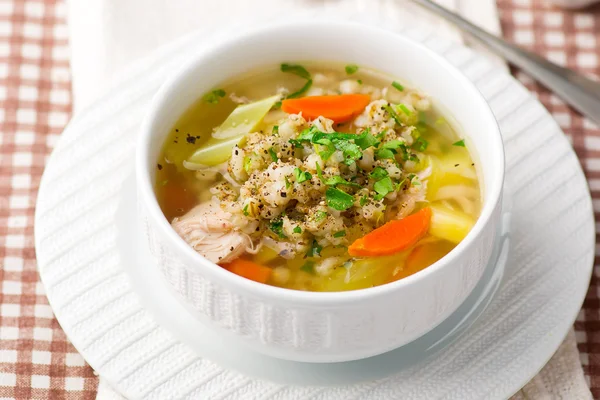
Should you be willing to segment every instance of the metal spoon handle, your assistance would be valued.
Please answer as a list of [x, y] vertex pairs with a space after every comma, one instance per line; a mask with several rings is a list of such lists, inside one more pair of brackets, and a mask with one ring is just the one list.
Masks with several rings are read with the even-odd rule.
[[598, 124], [600, 124], [600, 83], [594, 81], [569, 69], [558, 66], [535, 54], [522, 49], [503, 40], [483, 30], [456, 14], [429, 0], [411, 0], [415, 3], [435, 13], [450, 22], [482, 44], [503, 57], [509, 62], [526, 72], [541, 83], [556, 93], [572, 106]]

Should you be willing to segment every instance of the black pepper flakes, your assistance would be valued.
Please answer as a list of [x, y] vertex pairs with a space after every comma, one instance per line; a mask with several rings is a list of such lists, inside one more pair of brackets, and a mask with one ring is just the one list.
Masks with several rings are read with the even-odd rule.
[[160, 164], [157, 164], [157, 166], [158, 170], [162, 170], [163, 168], [164, 167]]
[[186, 139], [187, 142], [191, 144], [195, 144], [196, 143], [196, 139], [198, 139], [194, 136], [191, 136], [188, 132]]
[[458, 167], [459, 165], [460, 164], [455, 164], [455, 167]]
[[282, 198], [286, 198], [287, 197], [287, 193], [285, 192], [281, 192], [280, 194]]
[[175, 132], [179, 132], [179, 130], [177, 129], [175, 129]]

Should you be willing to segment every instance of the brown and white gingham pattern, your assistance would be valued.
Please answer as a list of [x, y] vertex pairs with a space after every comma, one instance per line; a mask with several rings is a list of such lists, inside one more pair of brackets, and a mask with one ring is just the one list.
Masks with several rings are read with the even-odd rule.
[[[591, 7], [583, 11], [571, 12], [562, 11], [547, 4], [542, 0], [498, 0], [504, 36], [508, 40], [534, 51], [561, 65], [583, 72], [594, 78], [600, 77], [600, 6]], [[529, 88], [552, 114], [570, 139], [581, 162], [591, 190], [596, 220], [600, 220], [600, 128], [589, 120], [576, 113], [556, 96], [518, 71], [514, 71], [519, 80]], [[595, 399], [600, 397], [600, 243], [597, 237], [595, 266], [591, 282], [583, 308], [579, 315], [575, 324], [575, 330], [585, 375]], [[596, 232], [600, 234], [598, 222]]]
[[[52, 314], [37, 274], [33, 238], [33, 217], [37, 191], [46, 159], [69, 118], [71, 103], [65, 4], [63, 0], [0, 0], [0, 398], [29, 399], [95, 398], [97, 379], [90, 368], [69, 342]], [[504, 35], [507, 39], [544, 55], [556, 62], [595, 76], [600, 74], [600, 6], [582, 12], [566, 12], [550, 7], [542, 0], [498, 0]], [[559, 99], [521, 73], [515, 70], [517, 77], [538, 96], [570, 137], [585, 170], [594, 200], [595, 211], [600, 217], [600, 128], [574, 112]], [[600, 258], [597, 259], [591, 286], [585, 303], [575, 325], [584, 370], [595, 398], [600, 398]], [[600, 244], [597, 253], [600, 257]]]

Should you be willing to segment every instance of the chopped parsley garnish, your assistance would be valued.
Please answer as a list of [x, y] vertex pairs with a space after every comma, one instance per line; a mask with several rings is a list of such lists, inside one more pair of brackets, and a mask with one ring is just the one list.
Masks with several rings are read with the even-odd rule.
[[268, 151], [270, 155], [273, 162], [277, 162], [279, 158], [278, 157], [276, 153], [272, 147], [268, 149]]
[[375, 155], [379, 160], [384, 159], [395, 159], [395, 154], [401, 153], [404, 160], [406, 160], [409, 158], [407, 148], [405, 142], [400, 140], [392, 140], [384, 143], [382, 147], [376, 151]]
[[348, 75], [351, 75], [357, 72], [359, 68], [359, 66], [355, 64], [350, 64], [345, 66], [345, 70]]
[[272, 135], [277, 136], [279, 133], [279, 127], [278, 125], [274, 125], [272, 129]]
[[361, 197], [359, 202], [361, 207], [362, 206], [363, 206], [367, 204], [368, 202], [368, 198], [366, 195]]
[[358, 145], [346, 140], [334, 140], [333, 143], [336, 149], [341, 150], [344, 156], [344, 162], [346, 165], [350, 165], [354, 163], [354, 162], [362, 157], [362, 153], [361, 149]]
[[288, 190], [291, 186], [292, 185], [288, 179], [288, 177], [286, 176], [284, 177], [285, 183], [286, 190], [287, 188]]
[[413, 143], [412, 148], [420, 152], [424, 152], [427, 149], [428, 145], [428, 141], [422, 137], [420, 137]]
[[243, 212], [244, 216], [248, 216], [249, 215], [248, 210], [249, 204], [246, 204], [243, 208]]
[[384, 108], [390, 115], [398, 125], [402, 126], [403, 125], [398, 115], [389, 104], [387, 105], [385, 105]]
[[403, 140], [395, 139], [384, 143], [383, 146], [384, 149], [397, 150], [402, 148], [406, 148], [406, 144]]
[[395, 153], [391, 150], [386, 148], [382, 148], [377, 150], [375, 154], [377, 159], [379, 160], [388, 159], [394, 159], [395, 157]]
[[216, 89], [212, 91], [206, 94], [205, 94], [203, 98], [205, 102], [212, 104], [216, 104], [219, 103], [220, 99], [224, 97], [225, 97], [226, 93], [223, 89]]
[[301, 234], [302, 232], [302, 230], [300, 226], [296, 226], [293, 230], [294, 233]]
[[314, 239], [310, 247], [306, 254], [306, 257], [319, 257], [322, 250], [322, 246], [318, 244], [319, 243], [315, 240]]
[[303, 66], [295, 64], [291, 64], [283, 63], [280, 68], [282, 72], [287, 73], [291, 73], [307, 80], [305, 84], [301, 89], [286, 96], [286, 98], [295, 98], [299, 97], [309, 90], [313, 83], [311, 75]]
[[344, 230], [336, 232], [333, 235], [334, 239], [335, 238], [345, 237], [346, 235], [346, 231]]
[[464, 140], [459, 140], [461, 141], [458, 141], [454, 143], [453, 142], [453, 146], [465, 147], [465, 145]]
[[398, 107], [402, 112], [408, 116], [411, 116], [412, 114], [412, 112], [407, 106], [403, 104], [399, 104]]
[[312, 179], [312, 175], [308, 172], [307, 171], [303, 171], [299, 168], [295, 168], [294, 173], [295, 178], [298, 183], [301, 183], [309, 180]]
[[289, 99], [296, 98], [300, 97], [305, 93], [311, 88], [313, 82], [312, 79], [309, 79], [302, 88], [295, 92], [291, 93], [285, 97]]
[[354, 200], [353, 196], [346, 193], [336, 188], [331, 187], [326, 190], [326, 201], [328, 206], [336, 210], [340, 211], [344, 211], [353, 206]]
[[377, 138], [371, 134], [369, 129], [367, 129], [364, 131], [354, 139], [354, 142], [363, 150], [364, 150], [372, 146], [375, 146], [379, 144], [379, 142]]
[[384, 168], [380, 167], [376, 167], [369, 175], [371, 178], [376, 179], [378, 180], [386, 177], [389, 175], [387, 171]]
[[316, 163], [317, 176], [325, 185], [334, 187], [338, 185], [344, 185], [359, 188], [361, 186], [353, 182], [349, 182], [340, 176], [336, 175], [326, 179], [324, 177], [319, 163]]
[[395, 81], [391, 85], [399, 91], [404, 91], [404, 88], [399, 82]]
[[315, 221], [318, 222], [326, 218], [327, 217], [327, 213], [324, 211], [317, 211], [315, 214]]
[[247, 156], [244, 157], [243, 162], [243, 167], [246, 173], [250, 174], [250, 170], [255, 157], [259, 157], [258, 156], [257, 154], [253, 152], [251, 155]]
[[[314, 274], [314, 267], [315, 263], [312, 261], [307, 261], [301, 268], [300, 266], [300, 270], [306, 272], [310, 274]], [[310, 257], [312, 257], [311, 255]]]
[[394, 191], [395, 190], [394, 185], [390, 177], [389, 176], [377, 181], [374, 185], [374, 190], [378, 193], [375, 197], [376, 200], [379, 200], [386, 196], [389, 193]]
[[363, 81], [360, 79], [359, 80], [358, 78], [357, 83], [361, 85], [363, 84]]
[[269, 227], [272, 232], [276, 234], [281, 238], [286, 238], [285, 234], [283, 232], [283, 220], [281, 219], [275, 219], [277, 220], [272, 220]]
[[305, 79], [311, 79], [311, 75], [303, 66], [296, 64], [292, 64], [282, 63], [280, 67], [281, 68], [281, 72], [287, 73], [291, 73]]

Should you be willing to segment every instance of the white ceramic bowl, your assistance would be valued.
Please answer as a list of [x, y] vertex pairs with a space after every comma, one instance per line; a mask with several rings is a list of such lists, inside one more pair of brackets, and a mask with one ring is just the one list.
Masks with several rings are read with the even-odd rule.
[[[268, 355], [298, 361], [323, 362], [345, 361], [373, 356], [401, 346], [428, 332], [446, 318], [461, 304], [476, 285], [491, 254], [499, 221], [504, 175], [504, 154], [499, 129], [490, 108], [475, 87], [457, 70], [440, 57], [422, 46], [396, 34], [363, 25], [335, 22], [294, 22], [247, 32], [212, 45], [166, 82], [155, 97], [143, 125], [139, 140], [137, 158], [138, 188], [141, 214], [152, 252], [164, 275], [180, 299], [195, 316], [217, 331]], [[204, 93], [228, 78], [260, 66], [303, 60], [350, 62], [380, 70], [430, 94], [455, 120], [477, 160], [483, 187], [484, 204], [480, 218], [465, 240], [443, 259], [426, 269], [400, 281], [364, 290], [336, 293], [317, 293], [288, 290], [257, 283], [232, 274], [200, 256], [179, 237], [162, 214], [153, 191], [157, 158], [167, 134], [183, 112]]]

